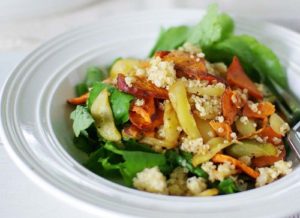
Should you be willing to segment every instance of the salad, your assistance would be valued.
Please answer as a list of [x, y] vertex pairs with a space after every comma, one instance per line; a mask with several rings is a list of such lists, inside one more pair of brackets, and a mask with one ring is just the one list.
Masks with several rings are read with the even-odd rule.
[[[73, 121], [74, 145], [87, 154], [87, 160], [83, 163], [85, 167], [97, 174], [111, 180], [143, 191], [167, 195], [188, 196], [208, 196], [228, 194], [249, 190], [266, 185], [292, 172], [292, 161], [286, 161], [289, 150], [284, 144], [284, 137], [290, 129], [289, 125], [299, 118], [299, 105], [286, 90], [287, 86], [285, 73], [276, 55], [267, 47], [250, 35], [234, 35], [234, 22], [228, 15], [220, 12], [213, 4], [199, 23], [194, 26], [177, 26], [162, 30], [148, 58], [143, 59], [123, 58], [116, 59], [107, 71], [95, 66], [88, 68], [85, 80], [76, 86], [77, 97], [68, 99], [68, 103], [75, 107], [70, 116]], [[289, 106], [290, 111], [283, 110], [282, 104]], [[283, 101], [282, 94], [287, 98], [293, 100]]]

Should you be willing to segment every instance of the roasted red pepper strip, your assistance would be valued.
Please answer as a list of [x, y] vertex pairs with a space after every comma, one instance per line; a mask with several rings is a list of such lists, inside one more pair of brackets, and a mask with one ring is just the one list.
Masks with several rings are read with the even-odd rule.
[[167, 53], [166, 53], [162, 51], [161, 52], [157, 54], [157, 56], [162, 57], [163, 60], [172, 62], [176, 65], [174, 67], [176, 72], [176, 76], [179, 77], [184, 77], [189, 79], [200, 80], [206, 80], [210, 82], [211, 83], [214, 81], [225, 82], [224, 79], [218, 77], [208, 73], [207, 70], [205, 63], [205, 59], [195, 56], [197, 55], [192, 55], [189, 53], [181, 51], [174, 51]]
[[133, 81], [131, 86], [130, 87], [126, 84], [125, 80], [125, 76], [123, 74], [119, 74], [117, 78], [117, 85], [118, 89], [122, 91], [133, 95], [139, 98], [144, 98], [149, 96], [153, 96], [154, 98], [163, 99], [168, 99], [168, 92], [166, 89], [160, 88], [156, 86], [152, 83], [143, 78], [137, 77], [133, 77]]
[[251, 160], [253, 166], [258, 167], [266, 167], [272, 165], [276, 162], [280, 160], [284, 160], [284, 159], [286, 155], [286, 151], [283, 145], [282, 144], [283, 149], [282, 147], [281, 153], [277, 156], [264, 156], [253, 158], [252, 161]]
[[234, 122], [235, 117], [238, 111], [238, 110], [237, 106], [233, 103], [232, 98], [234, 95], [234, 94], [230, 89], [226, 89], [223, 94], [221, 98], [222, 112], [225, 119], [230, 125]]
[[244, 70], [241, 65], [238, 58], [235, 56], [234, 55], [233, 60], [228, 69], [227, 74], [227, 80], [230, 86], [236, 86], [242, 89], [247, 89], [250, 95], [258, 99], [262, 99], [263, 97], [262, 93], [259, 91], [255, 85], [249, 78], [244, 71]]

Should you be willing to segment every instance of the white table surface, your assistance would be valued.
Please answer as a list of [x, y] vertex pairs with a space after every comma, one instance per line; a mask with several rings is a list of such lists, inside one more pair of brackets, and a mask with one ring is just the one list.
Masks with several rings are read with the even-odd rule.
[[[83, 25], [89, 22], [93, 22], [105, 16], [132, 11], [147, 9], [184, 7], [199, 8], [205, 8], [210, 1], [208, 0], [189, 0], [185, 1], [177, 0], [127, 0], [105, 1], [99, 2], [91, 7], [63, 14], [48, 16], [43, 18], [20, 21], [0, 22], [0, 87], [8, 76], [13, 67], [32, 49], [47, 39], [57, 34], [79, 25]], [[77, 209], [54, 197], [38, 187], [19, 170], [8, 156], [0, 139], [0, 218], [49, 218], [75, 218], [79, 217], [92, 218], [95, 216]], [[255, 19], [268, 20], [288, 27], [300, 32], [300, 13], [297, 12], [300, 7], [300, 1], [296, 0], [283, 1], [279, 0], [274, 0], [271, 2], [266, 0], [248, 1], [228, 0], [224, 1], [219, 0], [221, 8], [238, 15], [243, 15], [247, 17], [254, 17]], [[38, 27], [39, 31], [35, 31]], [[300, 217], [296, 215], [292, 217]]]

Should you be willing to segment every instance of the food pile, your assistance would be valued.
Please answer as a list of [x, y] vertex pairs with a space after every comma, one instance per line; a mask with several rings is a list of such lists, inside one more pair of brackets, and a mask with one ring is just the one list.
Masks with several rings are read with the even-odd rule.
[[[162, 32], [148, 59], [135, 59], [129, 58], [117, 59], [109, 68], [109, 75], [105, 78], [105, 74], [100, 68], [94, 67], [89, 68], [84, 82], [76, 86], [78, 97], [67, 100], [77, 107], [71, 114], [75, 136], [74, 143], [76, 147], [88, 154], [85, 166], [94, 172], [109, 179], [143, 191], [168, 195], [187, 196], [208, 196], [233, 193], [247, 190], [266, 185], [291, 172], [292, 162], [285, 161], [287, 153], [282, 139], [289, 130], [289, 126], [276, 109], [274, 102], [274, 96], [267, 86], [257, 81], [253, 82], [247, 70], [256, 70], [258, 76], [263, 73], [285, 85], [281, 79], [282, 69], [277, 69], [277, 75], [267, 75], [271, 68], [263, 64], [272, 62], [280, 64], [275, 55], [267, 48], [248, 36], [244, 36], [242, 42], [224, 31], [231, 32], [233, 28], [231, 18], [224, 14], [219, 14], [215, 7], [212, 7], [200, 23], [194, 28], [183, 26], [171, 28]], [[262, 62], [263, 55], [256, 56], [257, 46], [251, 47], [252, 55], [260, 60], [255, 63], [251, 60], [245, 61], [245, 57], [238, 49], [227, 47], [222, 52], [222, 46], [232, 40], [244, 45], [246, 39], [260, 46], [258, 50], [270, 55]], [[220, 26], [209, 34], [202, 29], [215, 28], [219, 21]], [[220, 35], [215, 35], [218, 29]]]

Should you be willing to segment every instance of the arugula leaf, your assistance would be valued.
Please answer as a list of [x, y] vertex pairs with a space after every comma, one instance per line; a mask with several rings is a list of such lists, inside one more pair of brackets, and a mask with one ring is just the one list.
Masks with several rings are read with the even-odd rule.
[[96, 67], [89, 67], [87, 70], [87, 72], [85, 82], [88, 87], [92, 87], [96, 81], [97, 82], [101, 81], [105, 78], [105, 74], [100, 68]]
[[179, 26], [177, 27], [173, 27], [166, 29], [166, 30], [162, 28], [159, 36], [156, 43], [152, 49], [149, 55], [149, 57], [153, 56], [153, 55], [156, 51], [163, 50], [171, 50], [176, 48], [183, 44], [186, 40], [188, 36], [190, 29], [188, 26]]
[[88, 110], [86, 107], [78, 105], [74, 111], [70, 114], [70, 117], [73, 121], [73, 130], [75, 134], [76, 137], [78, 137], [81, 131], [83, 131], [89, 127], [94, 121], [94, 120], [88, 111]]
[[213, 5], [210, 5], [206, 14], [203, 18], [192, 30], [187, 39], [187, 41], [192, 43], [194, 44], [198, 44], [203, 48], [207, 47], [213, 44], [214, 43], [224, 39], [233, 33], [234, 27], [234, 23], [230, 16], [224, 13], [220, 14], [218, 8], [216, 4], [211, 4]]
[[175, 167], [174, 165], [178, 165], [185, 168], [190, 172], [193, 174], [197, 175], [199, 177], [208, 178], [208, 174], [200, 167], [194, 167], [191, 162], [192, 156], [190, 153], [186, 152], [183, 153], [183, 155], [178, 154], [176, 151], [173, 151], [171, 150], [167, 152], [167, 158], [171, 165], [173, 165], [173, 167]]
[[99, 94], [103, 89], [107, 88], [111, 95], [110, 96], [110, 102], [115, 120], [116, 125], [120, 125], [126, 123], [129, 119], [129, 113], [130, 103], [134, 98], [133, 96], [126, 93], [124, 93], [120, 91], [114, 87], [108, 84], [98, 82], [96, 83], [95, 83], [90, 93], [88, 100], [88, 107], [91, 108], [92, 104]]
[[138, 151], [130, 151], [122, 150], [118, 148], [111, 142], [107, 142], [104, 146], [105, 149], [123, 157], [124, 161], [116, 163], [111, 163], [110, 159], [109, 157], [99, 158], [99, 161], [104, 169], [109, 170], [119, 170], [123, 177], [125, 184], [132, 185], [132, 181], [136, 174], [146, 168], [151, 168], [157, 165], [163, 172], [168, 168], [166, 159], [163, 154], [153, 153]]
[[218, 184], [218, 188], [222, 194], [229, 194], [239, 192], [239, 190], [237, 186], [233, 180], [229, 178], [228, 178], [226, 179], [225, 179]]

